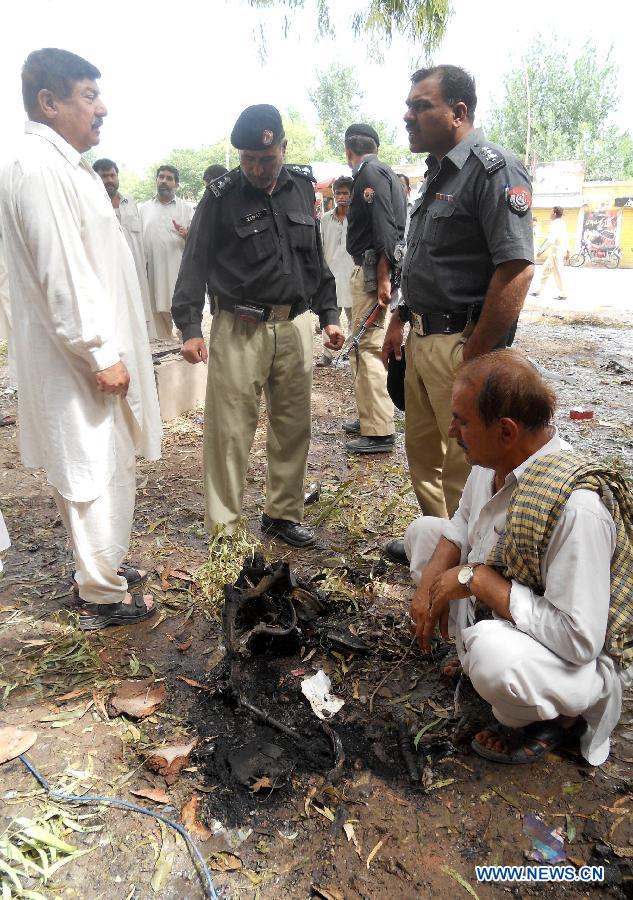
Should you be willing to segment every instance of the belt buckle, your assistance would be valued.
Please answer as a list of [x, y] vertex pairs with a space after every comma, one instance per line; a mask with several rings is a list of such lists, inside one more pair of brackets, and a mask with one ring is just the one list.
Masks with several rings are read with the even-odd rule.
[[291, 309], [291, 305], [285, 305], [270, 306], [268, 309], [269, 313], [267, 321], [272, 322], [287, 321], [289, 318]]
[[425, 336], [425, 332], [423, 318], [421, 315], [411, 311], [411, 326], [414, 332], [419, 336]]

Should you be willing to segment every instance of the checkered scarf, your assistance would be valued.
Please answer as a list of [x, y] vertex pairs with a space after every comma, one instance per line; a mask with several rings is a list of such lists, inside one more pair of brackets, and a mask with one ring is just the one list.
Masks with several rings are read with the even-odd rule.
[[575, 454], [560, 452], [540, 456], [528, 466], [514, 491], [507, 514], [505, 531], [489, 555], [488, 564], [498, 569], [506, 578], [515, 580], [540, 594], [545, 591], [541, 580], [540, 561], [550, 541], [554, 527], [573, 490], [586, 489], [597, 492], [614, 521], [617, 539], [615, 551], [611, 561], [611, 592], [605, 649], [623, 669], [633, 662], [633, 498], [623, 477], [613, 470]]

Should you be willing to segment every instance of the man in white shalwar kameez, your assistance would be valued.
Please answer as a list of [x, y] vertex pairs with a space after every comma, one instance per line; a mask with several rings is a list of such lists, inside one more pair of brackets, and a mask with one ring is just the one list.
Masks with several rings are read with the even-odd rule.
[[150, 340], [156, 337], [150, 300], [146, 258], [142, 235], [142, 226], [139, 209], [136, 200], [131, 196], [119, 191], [119, 172], [117, 164], [111, 160], [104, 157], [93, 162], [93, 170], [100, 176], [133, 257], [139, 283], [147, 327]]
[[44, 469], [74, 551], [82, 628], [138, 622], [156, 610], [150, 595], [129, 594], [126, 588], [143, 574], [133, 569], [118, 570], [128, 550], [135, 500], [135, 452], [155, 461], [160, 455], [160, 422], [157, 397], [141, 298], [132, 256], [99, 177], [80, 155], [99, 142], [99, 129], [106, 113], [96, 82], [100, 71], [80, 57], [62, 50], [46, 49], [29, 54], [22, 73], [24, 103], [29, 117], [22, 145], [0, 174], [0, 209], [3, 220], [19, 387], [20, 450], [25, 466]]
[[10, 546], [10, 539], [3, 516], [0, 510], [0, 575], [3, 571], [3, 564], [2, 555]]
[[[611, 562], [617, 544], [614, 520], [597, 491], [573, 488], [556, 521], [540, 561], [540, 592], [516, 579], [506, 578], [488, 562], [499, 541], [514, 537], [512, 517], [508, 513], [514, 491], [524, 491], [534, 472], [562, 460], [565, 467], [580, 461], [551, 425], [556, 397], [524, 357], [508, 349], [482, 357], [458, 369], [452, 400], [453, 419], [449, 433], [464, 449], [473, 466], [458, 509], [450, 521], [422, 515], [409, 526], [404, 540], [416, 589], [411, 605], [411, 629], [426, 652], [438, 622], [443, 637], [454, 636], [461, 666], [479, 695], [491, 706], [496, 722], [475, 736], [472, 746], [482, 756], [503, 763], [531, 762], [571, 737], [579, 737], [582, 755], [593, 765], [604, 763], [609, 753], [609, 737], [621, 714], [623, 687], [631, 683], [633, 668], [616, 660], [607, 641], [613, 592]], [[631, 581], [624, 591], [627, 616], [624, 628], [631, 656]], [[519, 508], [528, 534], [540, 506], [524, 504]], [[554, 493], [561, 487], [556, 479]]]
[[164, 165], [158, 168], [156, 180], [157, 196], [139, 206], [143, 231], [143, 239], [146, 256], [151, 305], [155, 332], [158, 339], [165, 340], [172, 337], [173, 327], [171, 308], [173, 294], [180, 267], [185, 242], [194, 212], [193, 207], [175, 194], [179, 185], [179, 172], [174, 166]]
[[9, 385], [10, 388], [17, 389], [17, 374], [13, 349], [11, 319], [11, 314], [9, 294], [8, 274], [6, 266], [3, 237], [0, 222], [0, 340], [7, 340], [7, 354]]

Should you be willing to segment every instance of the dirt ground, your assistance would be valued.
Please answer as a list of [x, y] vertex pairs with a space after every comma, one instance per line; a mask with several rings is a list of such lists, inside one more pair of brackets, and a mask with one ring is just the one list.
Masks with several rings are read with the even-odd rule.
[[[481, 759], [454, 738], [453, 686], [440, 674], [439, 659], [424, 660], [408, 634], [405, 615], [411, 591], [406, 569], [380, 561], [380, 548], [416, 514], [401, 437], [393, 454], [361, 459], [346, 456], [340, 422], [353, 414], [350, 369], [314, 369], [313, 434], [306, 487], [318, 481], [321, 499], [306, 508], [306, 521], [316, 525], [318, 546], [300, 552], [262, 536], [258, 527], [265, 479], [265, 414], [261, 420], [251, 458], [245, 506], [251, 545], [259, 544], [269, 562], [285, 559], [311, 589], [325, 591], [326, 612], [280, 649], [269, 643], [241, 664], [241, 695], [300, 735], [299, 741], [235, 708], [227, 692], [228, 669], [222, 646], [220, 582], [236, 577], [241, 561], [209, 556], [203, 525], [201, 471], [201, 410], [167, 424], [162, 462], [140, 465], [131, 561], [152, 570], [149, 588], [161, 605], [160, 616], [138, 627], [84, 635], [76, 627], [70, 588], [72, 564], [50, 491], [40, 473], [26, 472], [20, 465], [15, 427], [0, 428], [0, 502], [13, 542], [0, 583], [0, 722], [31, 726], [39, 737], [27, 756], [55, 788], [75, 794], [104, 795], [136, 802], [179, 822], [183, 806], [197, 797], [197, 845], [211, 865], [217, 896], [275, 898], [452, 898], [632, 896], [633, 833], [632, 820], [633, 705], [629, 695], [607, 764], [594, 770], [572, 749], [550, 755], [532, 767], [500, 767]], [[97, 804], [74, 808], [47, 798], [19, 759], [0, 766], [0, 835], [16, 830], [16, 817], [48, 817], [68, 843], [87, 852], [56, 871], [46, 886], [22, 879], [48, 898], [197, 898], [205, 895], [182, 839], [150, 817]], [[633, 470], [633, 339], [627, 310], [599, 318], [534, 301], [526, 307], [515, 346], [549, 371], [559, 396], [558, 426], [578, 448], [608, 459], [630, 474]], [[526, 832], [529, 814], [539, 816], [548, 832], [559, 829], [567, 858], [573, 865], [606, 864], [606, 884], [510, 885], [477, 883], [476, 864], [528, 864], [535, 847]], [[333, 693], [346, 702], [331, 722], [342, 742], [345, 758], [340, 779], [325, 780], [334, 763], [331, 744], [301, 693], [301, 681], [321, 669], [331, 676]], [[141, 722], [108, 713], [108, 698], [123, 679], [150, 678], [167, 692], [163, 703]], [[198, 744], [188, 764], [171, 786], [143, 764], [147, 753], [192, 740]], [[253, 740], [278, 759], [244, 787], [230, 766], [235, 751]], [[572, 422], [568, 411], [578, 405], [593, 407], [592, 421]], [[167, 791], [163, 804], [131, 794], [153, 788]], [[0, 393], [0, 414], [17, 412], [15, 398]]]

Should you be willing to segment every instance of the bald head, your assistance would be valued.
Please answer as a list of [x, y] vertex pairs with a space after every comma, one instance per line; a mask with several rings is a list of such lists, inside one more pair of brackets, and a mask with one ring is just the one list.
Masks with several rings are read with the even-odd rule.
[[514, 351], [507, 350], [490, 353], [464, 364], [457, 372], [452, 393], [452, 419], [448, 434], [461, 446], [471, 464], [494, 469], [498, 480], [497, 489], [508, 473], [519, 465], [549, 441], [553, 433], [551, 422], [555, 408], [555, 395], [530, 362]]
[[550, 426], [556, 406], [556, 397], [554, 392], [538, 373], [536, 369], [525, 357], [512, 350], [501, 350], [478, 357], [463, 365], [457, 372], [456, 383], [468, 383], [476, 389], [479, 415], [487, 427], [500, 418], [509, 418], [529, 431], [537, 431]]

